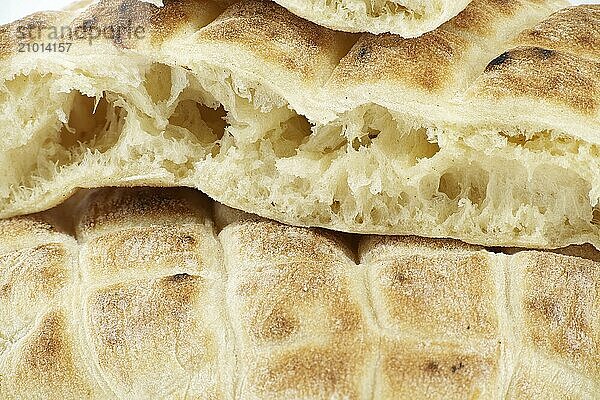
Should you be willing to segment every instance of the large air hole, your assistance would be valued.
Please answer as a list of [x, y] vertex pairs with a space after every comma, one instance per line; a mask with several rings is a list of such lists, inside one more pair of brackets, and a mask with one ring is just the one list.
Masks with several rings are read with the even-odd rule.
[[64, 149], [71, 149], [81, 146], [101, 151], [106, 151], [115, 144], [118, 139], [125, 112], [122, 108], [116, 107], [107, 101], [105, 97], [96, 98], [87, 96], [77, 91], [72, 93], [72, 100], [68, 117], [68, 123], [64, 124], [60, 132], [59, 143]]
[[460, 195], [462, 190], [460, 184], [459, 180], [458, 180], [456, 175], [452, 173], [444, 173], [440, 178], [438, 190], [441, 193], [445, 194], [449, 199], [454, 200]]
[[382, 155], [402, 162], [407, 166], [414, 166], [422, 159], [432, 158], [441, 150], [435, 139], [435, 135], [429, 133], [429, 128], [414, 126], [406, 122], [407, 120], [400, 115], [396, 115], [382, 107], [374, 104], [369, 104], [350, 112], [341, 118], [343, 136], [350, 138], [349, 150], [359, 151], [372, 150], [378, 157]]
[[293, 117], [284, 122], [280, 126], [280, 132], [272, 136], [272, 143], [275, 154], [278, 158], [284, 158], [291, 157], [297, 154], [297, 152], [301, 145], [305, 143], [310, 135], [312, 127], [309, 121], [305, 117], [298, 115], [294, 115]]
[[406, 136], [406, 144], [415, 160], [432, 158], [435, 155], [440, 151], [440, 147], [437, 143], [429, 141], [426, 128], [419, 128], [414, 130], [413, 130], [408, 134]]
[[405, 6], [394, 1], [386, 0], [365, 0], [367, 16], [374, 18], [378, 18], [388, 16], [390, 15], [407, 14], [419, 16], [419, 14], [416, 14], [416, 10], [410, 10]]
[[452, 169], [446, 172], [439, 178], [439, 182], [437, 192], [444, 195], [450, 200], [455, 201], [459, 199], [469, 199], [472, 204], [481, 205], [487, 196], [487, 187], [489, 180], [489, 174], [481, 168], [472, 166], [467, 170]]
[[547, 152], [554, 156], [563, 156], [567, 154], [577, 154], [581, 145], [583, 145], [582, 141], [573, 138], [560, 135], [548, 130], [544, 130], [526, 135], [522, 133], [515, 133], [511, 134], [504, 132], [498, 133], [506, 139], [509, 145], [521, 147], [525, 148], [531, 151], [542, 152]]
[[145, 87], [147, 91], [154, 103], [158, 103], [163, 102], [169, 99], [171, 95], [172, 82], [171, 71], [170, 67], [163, 64], [156, 63], [145, 73]]
[[209, 107], [194, 100], [184, 100], [179, 103], [174, 113], [169, 119], [171, 125], [185, 129], [188, 132], [201, 144], [208, 144], [216, 142], [222, 138], [227, 125], [226, 118], [227, 114], [222, 106], [215, 109]]
[[393, 114], [381, 106], [370, 104], [354, 110], [341, 118], [340, 122], [343, 127], [342, 131], [344, 136], [351, 139], [351, 150], [359, 151], [372, 148], [375, 152], [382, 153], [386, 156], [401, 161], [408, 166], [416, 165], [419, 160], [431, 158], [440, 151], [440, 147], [431, 136], [428, 129], [424, 127], [415, 127], [408, 124], [402, 116]]
[[367, 128], [367, 134], [353, 140], [352, 142], [352, 146], [354, 150], [358, 150], [362, 147], [370, 147], [373, 142], [382, 132], [378, 130], [373, 128]]

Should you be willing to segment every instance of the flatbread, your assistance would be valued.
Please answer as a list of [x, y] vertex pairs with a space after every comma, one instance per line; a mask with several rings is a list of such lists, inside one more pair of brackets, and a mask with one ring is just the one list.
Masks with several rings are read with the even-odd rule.
[[[559, 2], [477, 0], [441, 28], [413, 40], [392, 35], [354, 35], [332, 31], [303, 20], [272, 2], [246, 1], [228, 7], [208, 1], [172, 2], [159, 9], [147, 3], [110, 1], [93, 5], [81, 13], [48, 13], [3, 27], [0, 106], [0, 216], [6, 217], [50, 208], [81, 187], [144, 185], [196, 187], [226, 205], [294, 225], [324, 227], [348, 232], [449, 237], [483, 245], [552, 248], [588, 242], [600, 247], [599, 173], [599, 39], [597, 29], [600, 9], [593, 5], [568, 8], [551, 15]], [[19, 25], [37, 26], [67, 25], [73, 27], [111, 26], [131, 20], [133, 27], [144, 27], [143, 37], [119, 37], [75, 41], [69, 53], [17, 53], [14, 37]]]
[[455, 241], [405, 237], [350, 236], [317, 229], [291, 227], [238, 212], [210, 202], [198, 192], [187, 189], [106, 189], [81, 195], [76, 202], [63, 205], [61, 227], [45, 214], [0, 221], [0, 267], [3, 278], [0, 290], [0, 398], [26, 398], [61, 399], [103, 398], [288, 399], [588, 399], [600, 396], [600, 321], [600, 264], [589, 259], [539, 251], [524, 251], [509, 255]]
[[369, 32], [374, 34], [391, 33], [407, 38], [417, 37], [438, 27], [464, 10], [471, 0], [436, 0], [432, 1], [414, 0], [341, 0], [334, 1], [320, 0], [277, 0], [275, 1], [297, 15], [318, 24], [332, 29], [349, 32]]

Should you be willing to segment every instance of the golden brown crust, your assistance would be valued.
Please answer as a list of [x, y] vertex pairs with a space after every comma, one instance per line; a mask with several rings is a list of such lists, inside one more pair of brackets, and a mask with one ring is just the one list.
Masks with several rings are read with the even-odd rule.
[[409, 256], [397, 256], [371, 266], [373, 275], [370, 280], [378, 283], [376, 290], [384, 303], [381, 312], [387, 314], [384, 318], [400, 330], [418, 326], [422, 334], [435, 336], [442, 335], [461, 337], [471, 337], [492, 338], [498, 335], [497, 317], [495, 309], [496, 298], [495, 287], [490, 278], [492, 274], [490, 260], [485, 254], [456, 255], [446, 252], [430, 256], [417, 255]]
[[257, 387], [254, 392], [257, 398], [274, 400], [289, 396], [305, 399], [316, 398], [343, 398], [352, 400], [361, 398], [361, 392], [356, 378], [361, 375], [360, 366], [366, 362], [357, 346], [334, 349], [329, 345], [325, 347], [304, 346], [296, 350], [282, 352], [258, 365], [250, 377], [251, 386]]
[[535, 47], [519, 47], [504, 53], [489, 63], [484, 73], [475, 83], [476, 96], [498, 98], [532, 98], [544, 100], [559, 105], [565, 105], [583, 114], [592, 116], [596, 114], [599, 108], [600, 86], [597, 78], [600, 74], [600, 63], [595, 62], [558, 51]]
[[600, 61], [600, 33], [597, 28], [600, 23], [600, 5], [589, 4], [584, 6], [566, 8], [557, 12], [532, 28], [524, 31], [514, 41], [521, 46], [533, 46], [551, 50], [556, 50], [580, 57], [590, 58], [596, 61]]
[[45, 29], [54, 26], [60, 21], [69, 16], [70, 14], [66, 12], [54, 11], [48, 11], [35, 13], [13, 22], [0, 26], [0, 60], [2, 61], [18, 52], [18, 44], [29, 42], [30, 38], [27, 33], [30, 29], [35, 33], [39, 29]]
[[[468, 398], [478, 393], [484, 398], [492, 398], [497, 389], [496, 385], [500, 372], [500, 327], [497, 303], [500, 293], [493, 279], [497, 267], [490, 256], [480, 248], [456, 241], [409, 237], [375, 237], [363, 241], [360, 246], [361, 262], [366, 265], [374, 312], [385, 336], [381, 344], [381, 375], [377, 380], [376, 398]], [[423, 390], [422, 382], [427, 382], [427, 390]]]
[[201, 41], [215, 41], [237, 45], [243, 49], [259, 55], [263, 59], [298, 74], [305, 79], [327, 78], [337, 63], [348, 50], [354, 41], [354, 36], [339, 32], [332, 31], [307, 21], [290, 13], [282, 7], [270, 1], [262, 0], [250, 1], [244, 0], [230, 7], [212, 23], [200, 32], [197, 38]]
[[354, 255], [345, 240], [334, 233], [319, 229], [306, 229], [285, 226], [276, 222], [265, 220], [261, 220], [255, 223], [240, 223], [237, 227], [234, 223], [240, 239], [239, 245], [242, 253], [247, 254], [250, 260], [278, 262], [305, 261], [323, 262], [330, 261], [343, 261], [347, 259], [353, 259]]
[[421, 253], [426, 252], [437, 251], [457, 253], [473, 252], [484, 249], [483, 247], [469, 244], [452, 239], [436, 239], [413, 236], [373, 236], [362, 236], [358, 247], [361, 255], [361, 262], [375, 262], [384, 261], [395, 255], [398, 249], [402, 249], [407, 252]]
[[[198, 312], [202, 307], [200, 301], [207, 303], [211, 301], [204, 294], [206, 284], [201, 277], [180, 274], [149, 281], [135, 281], [113, 285], [91, 292], [87, 301], [88, 307], [87, 314], [89, 330], [99, 367], [114, 385], [126, 393], [145, 393], [152, 397], [163, 397], [168, 386], [182, 394], [185, 390], [184, 382], [207, 365], [216, 365], [218, 361], [217, 336], [221, 327], [203, 321]], [[208, 398], [224, 388], [207, 387]]]
[[390, 34], [376, 35], [363, 35], [345, 58], [340, 63], [333, 76], [333, 81], [339, 84], [355, 84], [372, 83], [387, 80], [401, 86], [429, 92], [441, 92], [448, 91], [458, 83], [465, 84], [456, 81], [459, 77], [464, 79], [463, 72], [471, 67], [471, 56], [482, 52], [482, 48], [492, 46], [497, 34], [496, 27], [504, 20], [509, 18], [523, 7], [536, 2], [491, 0], [474, 0], [457, 16], [434, 31], [413, 39], [404, 39], [399, 36]]
[[[415, 39], [403, 39], [394, 35], [386, 34], [377, 36], [373, 35], [363, 35], [349, 53], [341, 61], [333, 76], [333, 81], [339, 84], [348, 83], [372, 83], [382, 79], [398, 81], [408, 86], [414, 86], [429, 91], [439, 91], [443, 89], [449, 80], [454, 69], [459, 68], [460, 61], [468, 45], [467, 41], [460, 36], [442, 27]], [[407, 63], [412, 67], [407, 69]]]
[[[455, 348], [435, 344], [421, 345], [402, 343], [384, 344], [382, 352], [382, 374], [381, 379], [382, 389], [381, 398], [398, 398], [427, 399], [431, 398], [456, 399], [470, 398], [479, 394], [491, 398], [491, 393], [499, 372], [498, 357], [499, 349], [493, 349], [482, 352], [472, 352], [467, 349]], [[423, 391], [422, 382], [427, 382], [427, 389]]]
[[89, 241], [86, 252], [89, 262], [87, 272], [100, 278], [108, 276], [114, 276], [122, 272], [131, 271], [159, 271], [168, 268], [180, 268], [182, 272], [199, 273], [206, 268], [206, 261], [201, 252], [207, 244], [206, 232], [201, 229], [195, 229], [188, 227], [136, 227], [127, 230], [115, 232], [99, 236]]
[[360, 367], [374, 358], [373, 348], [374, 342], [370, 336], [363, 286], [349, 249], [345, 247], [342, 240], [332, 240], [334, 235], [316, 230], [293, 228], [266, 221], [245, 220], [225, 227], [220, 236], [224, 248], [225, 262], [229, 278], [229, 304], [234, 315], [241, 316], [234, 323], [234, 330], [240, 341], [239, 355], [243, 361], [242, 373], [249, 376], [249, 382], [240, 394], [242, 398], [277, 399], [282, 397], [307, 398], [337, 397], [359, 399], [366, 390], [367, 372]]
[[82, 202], [83, 211], [79, 216], [75, 226], [78, 236], [85, 237], [88, 232], [100, 233], [113, 227], [117, 228], [129, 223], [139, 223], [141, 219], [148, 221], [153, 225], [171, 225], [175, 223], [201, 223], [206, 220], [206, 200], [195, 191], [183, 188], [164, 188], [159, 190], [147, 188], [114, 188], [90, 193]]
[[493, 0], [479, 1], [475, 0], [468, 5], [464, 10], [445, 24], [445, 27], [463, 33], [471, 34], [477, 36], [485, 36], [489, 34], [491, 30], [496, 28], [495, 21], [500, 17], [504, 18], [513, 16], [523, 5], [540, 4], [544, 2], [535, 0], [531, 1], [525, 0], [520, 0], [516, 2], [501, 0]]
[[42, 244], [0, 252], [0, 366], [0, 396], [60, 398], [101, 397], [103, 389], [121, 397], [160, 398], [170, 395], [182, 397], [256, 399], [346, 397], [351, 399], [374, 398], [497, 398], [506, 392], [509, 398], [595, 397], [600, 379], [600, 330], [596, 316], [599, 310], [600, 274], [597, 262], [577, 256], [525, 250], [512, 255], [497, 254], [455, 241], [408, 237], [365, 237], [356, 249], [338, 234], [320, 230], [290, 227], [253, 217], [229, 220], [217, 239], [199, 194], [185, 190], [107, 188], [87, 196], [80, 213], [106, 223], [88, 224], [79, 245], [63, 233], [44, 234]]
[[56, 233], [58, 232], [55, 226], [51, 224], [48, 220], [42, 217], [30, 216], [28, 217], [18, 217], [0, 220], [0, 237], [4, 244], [8, 242], [33, 236]]
[[[115, 46], [125, 48], [133, 48], [138, 46], [139, 38], [148, 39], [154, 45], [159, 45], [168, 40], [179, 35], [188, 35], [209, 24], [223, 9], [211, 0], [198, 0], [184, 1], [170, 0], [164, 1], [164, 7], [158, 7], [150, 3], [132, 0], [103, 0], [89, 7], [70, 24], [73, 30], [78, 29], [87, 34], [91, 33], [98, 27], [130, 27], [132, 32], [125, 30], [115, 30], [115, 34], [110, 38]], [[136, 37], [129, 33], [136, 33]]]
[[[10, 300], [12, 296], [21, 295], [23, 290], [23, 281], [27, 281], [28, 299], [33, 303], [43, 299], [50, 299], [56, 296], [61, 289], [65, 287], [72, 272], [67, 269], [70, 255], [64, 245], [57, 243], [49, 243], [0, 255], [0, 271], [3, 277], [0, 287], [0, 301]], [[10, 268], [20, 264], [21, 268]]]
[[[63, 310], [56, 310], [45, 315], [40, 324], [24, 342], [15, 363], [14, 379], [15, 393], [10, 395], [20, 398], [25, 394], [28, 398], [78, 399], [95, 397], [97, 388], [75, 356], [76, 345], [73, 339], [73, 329], [69, 325], [66, 314]], [[4, 391], [1, 387], [0, 393]]]
[[582, 374], [596, 381], [600, 378], [600, 323], [595, 316], [600, 305], [600, 271], [597, 263], [579, 258], [540, 252], [521, 253], [524, 262], [525, 294], [522, 305], [524, 314], [526, 342], [548, 357], [565, 364]]
[[80, 219], [79, 236], [87, 239], [80, 248], [81, 269], [86, 283], [95, 286], [86, 294], [84, 311], [88, 337], [93, 338], [90, 347], [99, 368], [107, 378], [109, 385], [121, 396], [152, 398], [196, 396], [201, 399], [225, 398], [230, 385], [226, 366], [220, 364], [230, 356], [218, 352], [227, 349], [230, 340], [222, 342], [228, 335], [221, 302], [217, 299], [222, 279], [218, 243], [208, 216], [208, 202], [198, 193], [187, 189], [111, 188], [88, 194]]

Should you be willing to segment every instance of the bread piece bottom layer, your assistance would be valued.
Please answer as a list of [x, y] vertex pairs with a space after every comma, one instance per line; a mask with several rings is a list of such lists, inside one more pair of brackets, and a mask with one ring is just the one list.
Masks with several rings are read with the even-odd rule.
[[498, 252], [448, 239], [439, 240], [414, 237], [349, 235], [318, 229], [291, 227], [211, 203], [205, 196], [191, 189], [111, 188], [79, 193], [60, 207], [43, 214], [0, 221], [0, 398], [91, 399], [119, 398], [278, 399], [451, 399], [594, 398], [600, 396], [599, 340], [600, 281], [599, 252], [582, 246], [565, 249], [561, 253], [508, 249]]

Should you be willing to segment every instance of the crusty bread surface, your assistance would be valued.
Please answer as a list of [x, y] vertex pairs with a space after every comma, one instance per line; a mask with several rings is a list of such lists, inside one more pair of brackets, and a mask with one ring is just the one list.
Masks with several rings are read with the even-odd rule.
[[408, 237], [347, 235], [318, 229], [292, 227], [229, 209], [190, 189], [107, 188], [83, 194], [57, 212], [0, 221], [0, 393], [1, 399], [402, 399], [588, 399], [600, 397], [600, 298], [600, 264], [587, 258], [539, 251], [495, 252], [456, 241]]
[[[162, 7], [135, 1], [104, 0], [80, 12], [40, 13], [0, 28], [0, 217], [7, 217], [50, 209], [79, 188], [144, 185], [196, 187], [225, 205], [297, 226], [319, 226], [347, 232], [450, 237], [481, 245], [556, 248], [588, 242], [600, 248], [599, 114], [600, 68], [598, 25], [600, 8], [594, 5], [567, 8], [552, 14], [563, 3], [547, 0], [474, 0], [457, 16], [434, 31], [412, 40], [393, 35], [355, 35], [333, 31], [303, 20], [273, 2], [247, 0], [230, 5], [206, 0], [167, 3]], [[69, 52], [18, 52], [17, 34], [23, 25], [44, 33], [51, 26], [66, 26], [93, 34], [93, 27], [116, 26], [125, 22], [144, 29], [140, 38], [122, 33], [109, 38], [75, 40]]]
[[336, 0], [332, 1], [322, 0], [274, 0], [278, 3], [297, 15], [320, 25], [336, 30], [351, 32], [369, 32], [374, 34], [391, 33], [407, 38], [417, 37], [438, 27], [465, 9], [471, 0]]

